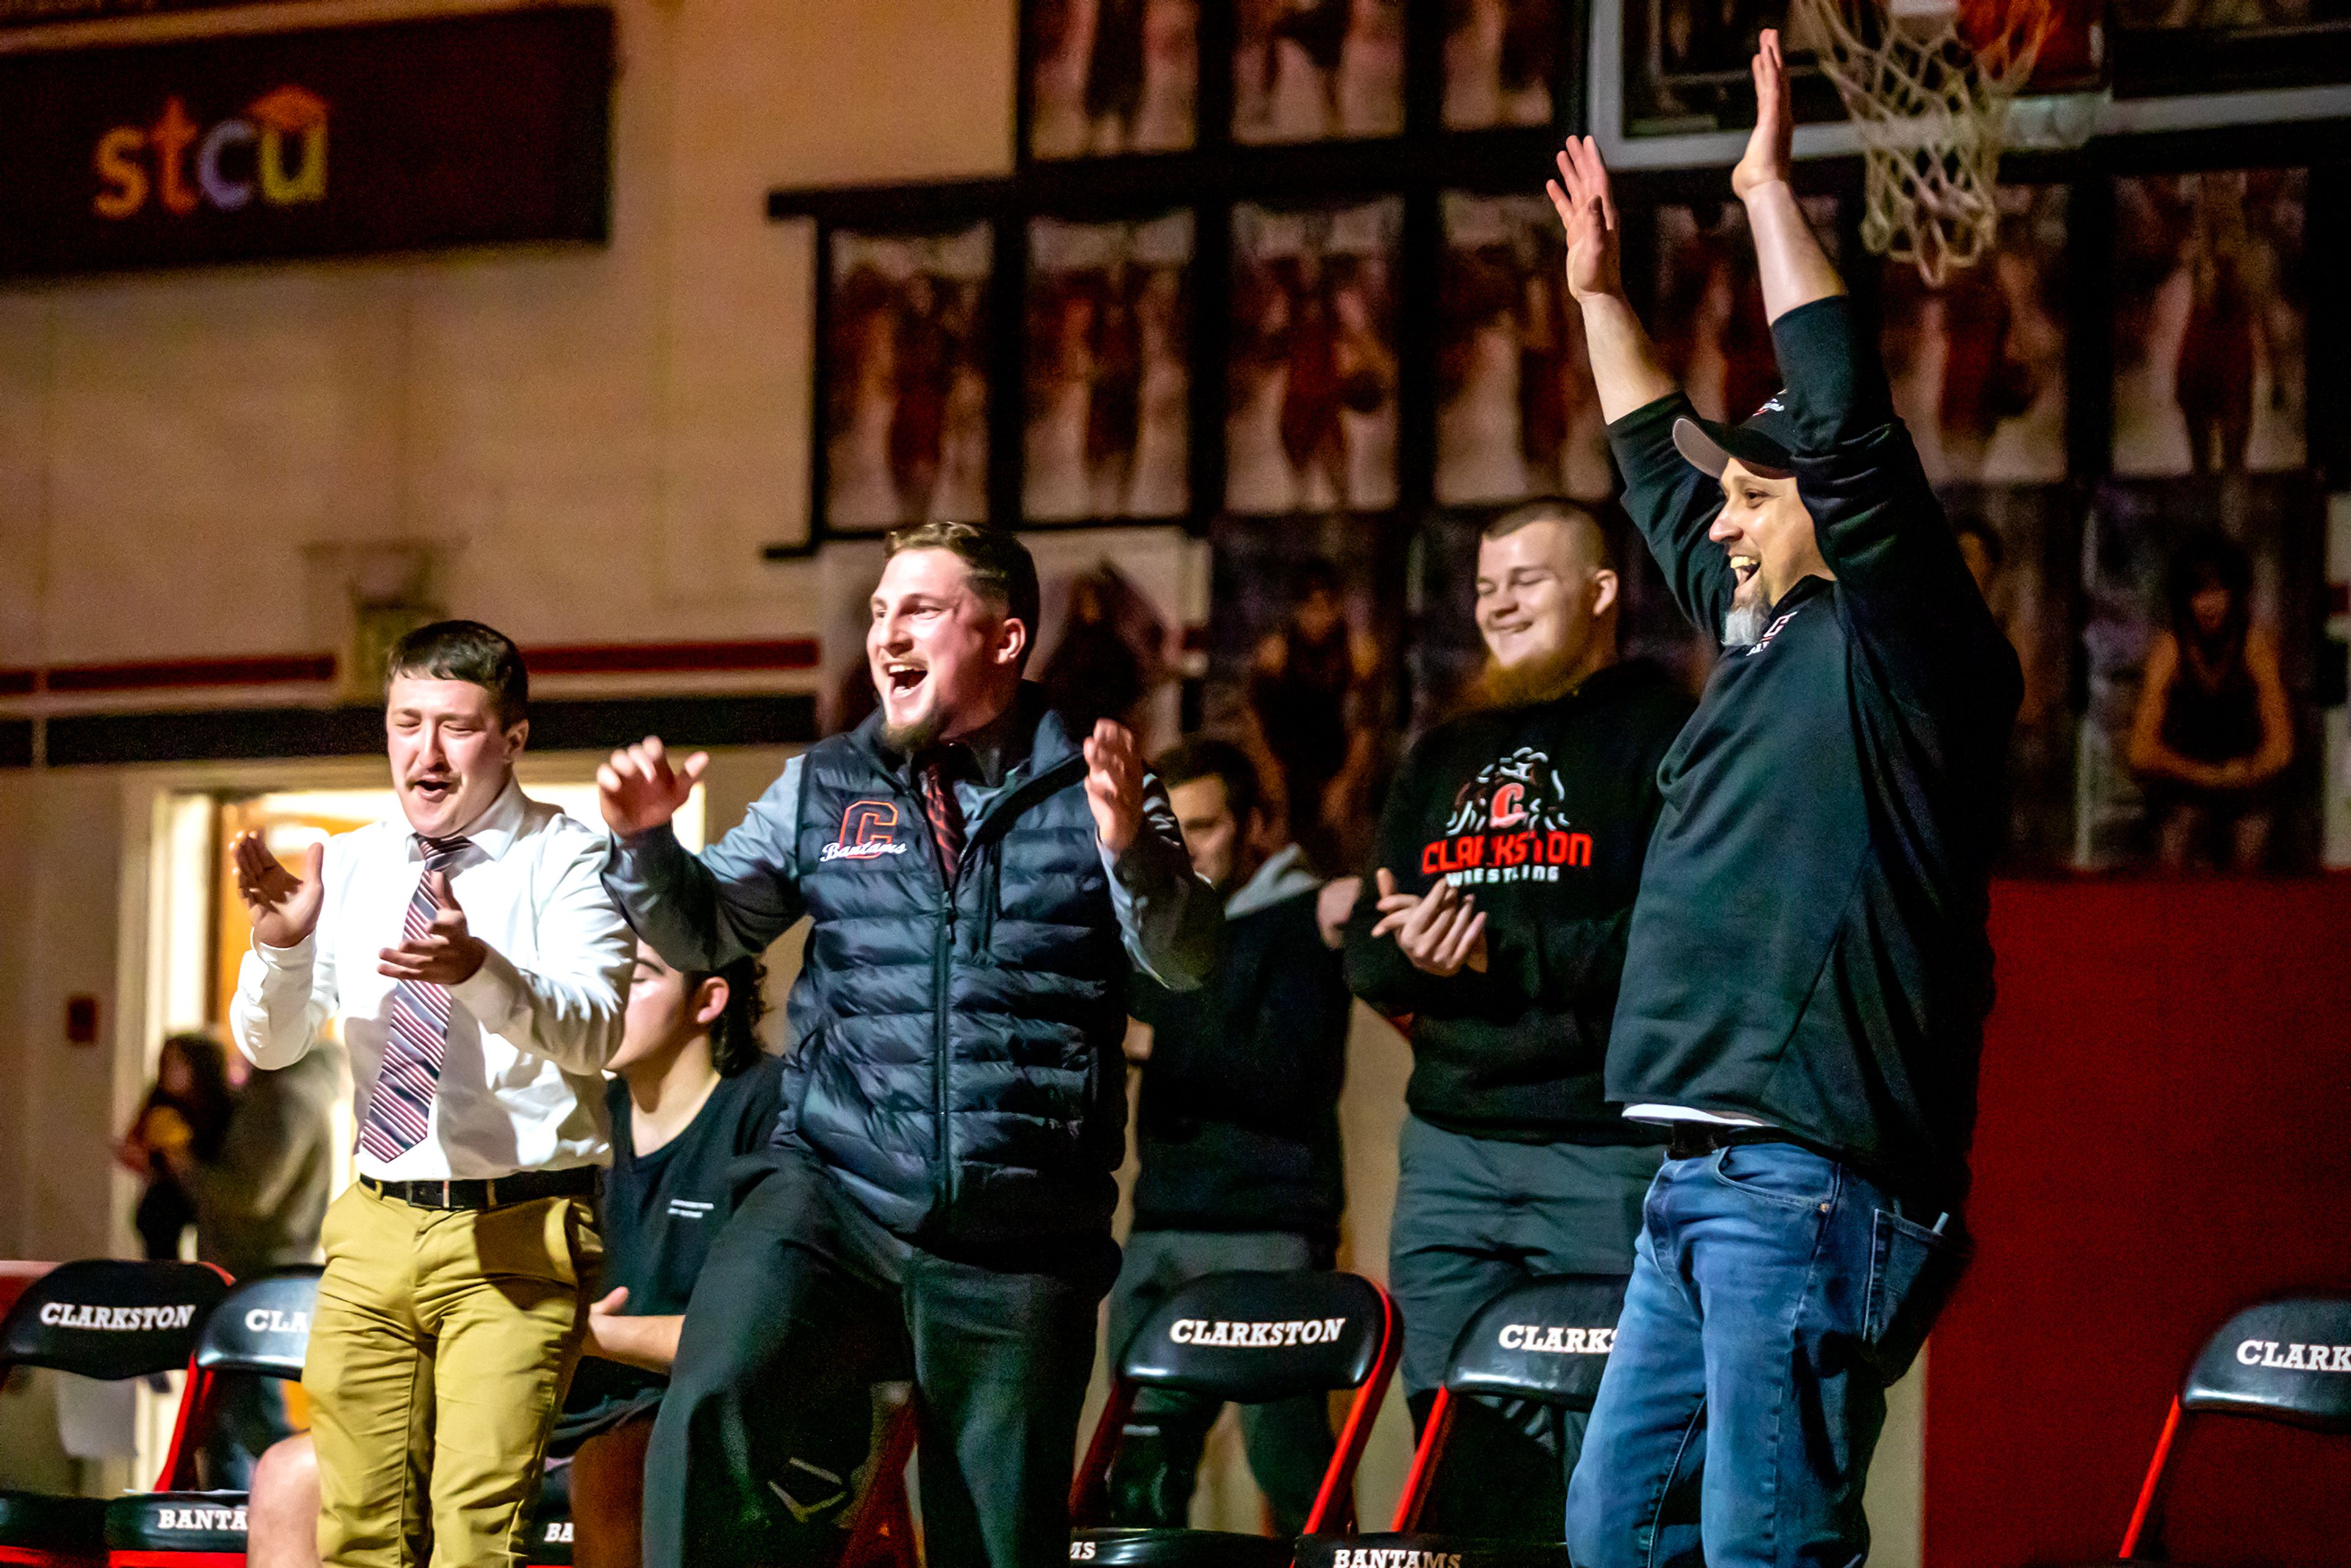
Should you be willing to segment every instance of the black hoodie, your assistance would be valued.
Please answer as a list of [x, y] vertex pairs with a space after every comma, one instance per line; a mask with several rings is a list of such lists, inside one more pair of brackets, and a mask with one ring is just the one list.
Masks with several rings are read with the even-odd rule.
[[1572, 695], [1514, 709], [1475, 712], [1438, 727], [1415, 747], [1388, 795], [1374, 865], [1392, 871], [1400, 890], [1418, 894], [1447, 875], [1487, 913], [1488, 970], [1440, 977], [1414, 967], [1391, 936], [1371, 938], [1378, 891], [1371, 875], [1349, 926], [1345, 967], [1351, 989], [1405, 1027], [1416, 1056], [1406, 1103], [1420, 1118], [1452, 1131], [1514, 1142], [1650, 1143], [1662, 1134], [1625, 1121], [1603, 1095], [1602, 1074], [1631, 910], [1660, 801], [1656, 771], [1692, 706], [1657, 665], [1632, 661], [1597, 671]]

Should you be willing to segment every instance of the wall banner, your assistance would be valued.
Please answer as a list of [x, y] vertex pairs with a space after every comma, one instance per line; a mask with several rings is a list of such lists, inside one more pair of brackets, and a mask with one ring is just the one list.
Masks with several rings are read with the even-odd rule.
[[607, 235], [614, 24], [603, 7], [558, 6], [389, 24], [0, 56], [0, 143], [11, 151], [0, 190], [0, 276], [57, 275], [522, 242], [603, 241]]

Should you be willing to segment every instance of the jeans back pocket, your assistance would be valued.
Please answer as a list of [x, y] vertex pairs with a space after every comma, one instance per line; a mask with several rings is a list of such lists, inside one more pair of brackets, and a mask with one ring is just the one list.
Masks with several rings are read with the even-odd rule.
[[1907, 1370], [1965, 1269], [1970, 1250], [1960, 1239], [1925, 1228], [1886, 1209], [1876, 1209], [1874, 1214], [1864, 1337], [1866, 1356], [1883, 1383], [1891, 1385]]

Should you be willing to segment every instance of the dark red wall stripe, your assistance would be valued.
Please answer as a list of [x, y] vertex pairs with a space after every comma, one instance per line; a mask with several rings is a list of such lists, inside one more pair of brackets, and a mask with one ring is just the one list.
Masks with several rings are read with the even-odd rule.
[[814, 638], [643, 644], [594, 644], [546, 647], [525, 650], [526, 664], [533, 674], [690, 673], [732, 671], [796, 671], [818, 667], [820, 647]]
[[315, 653], [54, 666], [46, 672], [46, 687], [54, 693], [84, 693], [298, 683], [324, 683], [335, 679], [336, 659], [331, 653]]

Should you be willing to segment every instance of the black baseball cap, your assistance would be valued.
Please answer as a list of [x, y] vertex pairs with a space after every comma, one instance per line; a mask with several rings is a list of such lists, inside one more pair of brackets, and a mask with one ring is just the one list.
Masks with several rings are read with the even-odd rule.
[[1676, 447], [1688, 463], [1711, 477], [1719, 479], [1731, 458], [1763, 478], [1784, 478], [1794, 476], [1793, 451], [1797, 437], [1794, 417], [1786, 405], [1784, 391], [1775, 394], [1738, 426], [1689, 417], [1677, 418], [1671, 432]]

